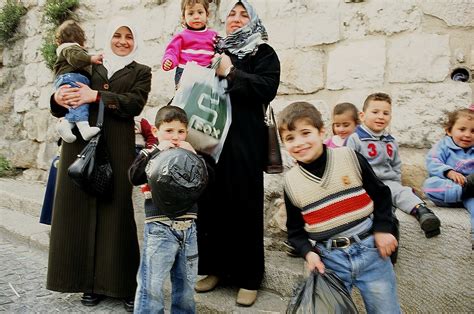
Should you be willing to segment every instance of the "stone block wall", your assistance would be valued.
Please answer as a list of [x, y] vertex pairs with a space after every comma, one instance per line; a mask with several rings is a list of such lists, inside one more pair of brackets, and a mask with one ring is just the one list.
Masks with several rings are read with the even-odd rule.
[[[340, 0], [252, 0], [269, 33], [269, 42], [276, 50], [281, 60], [282, 72], [279, 91], [274, 103], [277, 112], [294, 100], [304, 100], [313, 103], [323, 114], [327, 126], [330, 126], [331, 110], [335, 104], [345, 101], [354, 102], [359, 108], [368, 94], [378, 91], [388, 92], [393, 98], [393, 117], [391, 131], [402, 147], [401, 153], [404, 164], [403, 180], [418, 190], [425, 175], [423, 155], [444, 134], [440, 123], [446, 111], [466, 106], [473, 102], [473, 82], [464, 83], [451, 81], [450, 75], [453, 69], [461, 66], [474, 71], [474, 2], [469, 0], [436, 1], [420, 0], [391, 1], [385, 0], [366, 0], [358, 3]], [[3, 126], [0, 136], [0, 153], [12, 161], [15, 166], [25, 168], [24, 176], [28, 179], [44, 180], [52, 157], [56, 150], [57, 135], [54, 130], [56, 119], [49, 114], [49, 98], [52, 92], [53, 75], [47, 67], [39, 51], [47, 25], [42, 21], [45, 0], [22, 0], [28, 11], [21, 21], [18, 41], [3, 48], [0, 70], [0, 122]], [[152, 120], [157, 109], [168, 102], [174, 94], [173, 73], [161, 71], [160, 64], [164, 49], [173, 34], [181, 30], [179, 0], [82, 0], [77, 13], [87, 34], [87, 48], [92, 52], [102, 51], [104, 44], [104, 31], [110, 17], [124, 14], [138, 24], [143, 45], [138, 61], [151, 66], [153, 70], [152, 90], [143, 115]], [[223, 35], [224, 18], [232, 0], [220, 0], [211, 4], [210, 25]]]

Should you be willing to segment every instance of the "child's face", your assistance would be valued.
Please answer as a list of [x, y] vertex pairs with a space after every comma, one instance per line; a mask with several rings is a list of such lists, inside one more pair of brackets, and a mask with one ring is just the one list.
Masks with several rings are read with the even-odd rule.
[[343, 112], [343, 113], [335, 115], [334, 114], [333, 123], [333, 130], [334, 134], [339, 136], [343, 139], [345, 139], [355, 131], [356, 126], [357, 126], [351, 113], [349, 112]]
[[462, 148], [471, 148], [474, 144], [474, 119], [464, 116], [460, 116], [457, 120], [451, 129], [451, 131], [447, 131], [447, 134], [452, 137], [455, 144]]
[[185, 140], [187, 135], [187, 129], [186, 125], [178, 120], [174, 120], [169, 122], [164, 122], [158, 127], [156, 136], [159, 142], [170, 141], [174, 146], [178, 146], [178, 143]]
[[320, 157], [323, 151], [323, 142], [324, 128], [320, 131], [305, 119], [300, 119], [295, 122], [295, 129], [291, 131], [285, 128], [281, 131], [281, 138], [287, 150], [293, 158], [304, 163], [310, 163]]
[[366, 127], [375, 132], [380, 132], [384, 130], [388, 126], [390, 122], [392, 117], [391, 108], [391, 104], [385, 101], [373, 100], [369, 102], [369, 103], [365, 111], [361, 113], [361, 119]]
[[203, 5], [201, 4], [196, 4], [192, 6], [186, 6], [184, 14], [185, 21], [187, 25], [193, 29], [200, 29], [206, 26], [207, 22], [207, 19], [208, 15]]

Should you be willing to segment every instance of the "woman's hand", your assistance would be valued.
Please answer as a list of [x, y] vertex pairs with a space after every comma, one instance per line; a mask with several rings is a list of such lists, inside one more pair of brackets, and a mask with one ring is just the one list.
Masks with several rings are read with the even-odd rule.
[[216, 70], [216, 74], [221, 77], [225, 77], [229, 72], [229, 71], [233, 65], [229, 56], [225, 54], [215, 54], [215, 55], [212, 60], [213, 63], [216, 62], [219, 57], [221, 57], [221, 61], [220, 61], [219, 65]]
[[78, 82], [75, 83], [80, 87], [78, 89], [77, 87], [77, 92], [72, 94], [69, 103], [71, 107], [76, 108], [84, 104], [89, 103], [95, 102], [97, 98], [98, 91], [94, 90], [91, 89], [88, 85]]
[[82, 105], [87, 103], [91, 103], [95, 101], [97, 97], [98, 91], [90, 89], [90, 87], [85, 84], [78, 82], [75, 83], [80, 87], [72, 87], [69, 85], [63, 85], [55, 92], [54, 97], [55, 101], [60, 105], [68, 109], [72, 108], [76, 108]]
[[457, 172], [453, 170], [450, 170], [447, 174], [446, 176], [453, 181], [458, 184], [462, 186], [465, 184], [466, 180], [465, 176], [460, 173]]
[[72, 87], [69, 85], [61, 85], [57, 90], [54, 95], [54, 99], [57, 104], [64, 107], [68, 109], [71, 108], [70, 103], [71, 100], [74, 94], [74, 93], [78, 91], [78, 88], [74, 87]]
[[312, 251], [311, 251], [306, 254], [305, 259], [307, 263], [307, 269], [308, 267], [309, 271], [312, 271], [316, 269], [319, 273], [323, 274], [325, 270], [325, 267], [319, 255]]

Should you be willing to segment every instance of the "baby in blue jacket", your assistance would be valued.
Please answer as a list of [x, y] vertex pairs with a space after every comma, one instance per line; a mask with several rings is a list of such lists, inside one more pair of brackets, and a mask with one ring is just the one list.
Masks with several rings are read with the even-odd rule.
[[471, 235], [472, 247], [474, 250], [474, 104], [468, 108], [462, 109], [447, 113], [447, 121], [444, 126], [446, 134], [429, 152], [426, 157], [426, 165], [430, 177], [424, 182], [424, 192], [434, 203], [440, 206], [451, 207], [464, 207], [470, 212], [471, 218]]

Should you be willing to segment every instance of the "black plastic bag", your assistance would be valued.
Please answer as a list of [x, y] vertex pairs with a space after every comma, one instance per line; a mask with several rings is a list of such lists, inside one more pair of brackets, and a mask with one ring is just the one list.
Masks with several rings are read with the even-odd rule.
[[311, 273], [307, 279], [299, 285], [289, 303], [287, 309], [286, 313], [339, 313], [343, 314], [352, 313], [358, 313], [357, 309], [343, 283], [333, 272], [326, 270], [324, 274], [321, 274], [316, 271]]
[[153, 203], [169, 218], [173, 219], [186, 213], [189, 209], [193, 207], [204, 190], [208, 182], [208, 173], [205, 162], [196, 154], [188, 150], [178, 147], [161, 151], [152, 157], [148, 163], [145, 169], [152, 196]]

